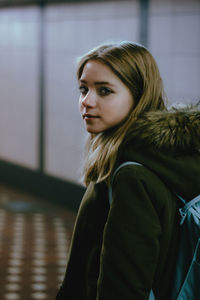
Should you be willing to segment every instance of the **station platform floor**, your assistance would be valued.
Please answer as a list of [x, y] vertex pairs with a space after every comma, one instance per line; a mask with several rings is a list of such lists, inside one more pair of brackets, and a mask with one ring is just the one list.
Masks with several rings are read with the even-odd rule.
[[0, 185], [0, 300], [54, 300], [58, 289], [62, 281], [66, 266], [69, 246], [76, 215], [74, 211], [70, 211], [65, 207], [49, 202], [45, 199], [40, 198], [6, 186]]

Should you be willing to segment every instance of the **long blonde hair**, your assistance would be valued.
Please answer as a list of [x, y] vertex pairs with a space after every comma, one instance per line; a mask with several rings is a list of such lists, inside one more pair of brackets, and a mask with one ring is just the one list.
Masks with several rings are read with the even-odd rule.
[[129, 89], [133, 96], [134, 102], [134, 106], [128, 117], [123, 123], [116, 127], [97, 134], [90, 134], [86, 144], [85, 160], [83, 174], [84, 172], [84, 181], [87, 186], [92, 181], [98, 183], [104, 180], [108, 183], [112, 171], [117, 157], [118, 149], [132, 125], [140, 115], [147, 111], [160, 110], [165, 109], [164, 98], [165, 97], [162, 80], [160, 76], [160, 73], [154, 58], [146, 48], [138, 44], [124, 41], [124, 42], [99, 46], [89, 52], [80, 59], [77, 72], [78, 81], [82, 74], [85, 64], [90, 60], [96, 60], [108, 66]]

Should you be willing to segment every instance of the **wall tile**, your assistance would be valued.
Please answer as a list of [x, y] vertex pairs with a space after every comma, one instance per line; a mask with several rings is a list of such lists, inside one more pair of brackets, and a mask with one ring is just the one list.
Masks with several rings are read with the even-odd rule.
[[38, 168], [38, 107], [39, 101], [38, 96], [39, 78], [38, 49], [38, 19], [39, 13], [38, 8], [33, 7], [29, 8], [12, 8], [0, 10], [0, 42], [0, 79], [1, 95], [0, 104], [1, 108], [0, 113], [0, 155], [1, 159], [5, 159], [32, 168]]

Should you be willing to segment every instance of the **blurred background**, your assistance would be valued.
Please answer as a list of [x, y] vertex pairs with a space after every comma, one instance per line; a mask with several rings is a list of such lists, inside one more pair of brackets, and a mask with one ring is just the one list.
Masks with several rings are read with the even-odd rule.
[[53, 300], [64, 275], [72, 231], [76, 215], [84, 190], [80, 180], [83, 152], [86, 135], [78, 110], [78, 86], [76, 80], [76, 61], [79, 56], [101, 43], [126, 40], [142, 43], [152, 52], [158, 64], [170, 104], [176, 102], [195, 103], [199, 100], [200, 90], [200, 0], [140, 0], [86, 1], [82, 0], [60, 1], [0, 0], [0, 288], [0, 300], [30, 299]]
[[200, 0], [177, 0], [87, 1], [62, 1], [0, 0], [0, 179], [11, 183], [24, 185], [45, 193], [45, 189], [51, 189], [50, 193], [57, 193], [58, 185], [64, 191], [66, 183], [72, 194], [76, 198], [82, 190], [80, 180], [81, 161], [85, 138], [85, 133], [78, 109], [78, 89], [76, 79], [76, 58], [101, 42], [128, 40], [139, 42], [147, 46], [157, 60], [170, 103], [175, 102], [194, 103], [200, 96]]

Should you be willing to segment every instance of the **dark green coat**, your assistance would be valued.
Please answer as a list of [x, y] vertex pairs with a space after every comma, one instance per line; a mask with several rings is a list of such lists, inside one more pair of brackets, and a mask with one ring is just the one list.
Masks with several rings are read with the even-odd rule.
[[142, 163], [146, 167], [136, 166], [126, 166], [118, 172], [113, 184], [113, 198], [111, 207], [109, 206], [107, 186], [104, 182], [97, 184], [91, 183], [85, 194], [80, 207], [74, 231], [70, 254], [64, 281], [56, 299], [62, 300], [148, 300], [150, 289], [153, 288], [157, 300], [170, 300], [170, 286], [176, 259], [176, 253], [179, 235], [178, 214], [177, 206], [178, 202], [175, 193], [179, 194], [188, 201], [200, 193], [200, 112], [192, 110], [149, 113], [135, 123], [133, 130], [128, 136], [119, 150], [116, 167], [122, 162], [130, 160]]

